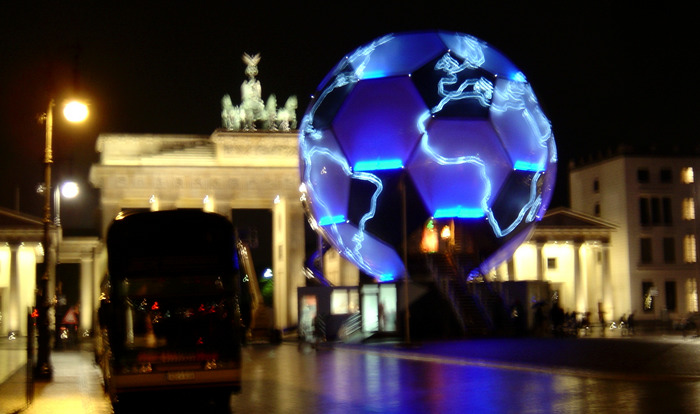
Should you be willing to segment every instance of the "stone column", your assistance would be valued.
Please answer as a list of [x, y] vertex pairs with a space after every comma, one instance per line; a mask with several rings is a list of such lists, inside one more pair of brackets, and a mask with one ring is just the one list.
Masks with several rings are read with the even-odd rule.
[[602, 273], [601, 277], [602, 283], [602, 290], [601, 294], [604, 308], [611, 312], [620, 310], [614, 310], [613, 290], [612, 283], [610, 257], [610, 243], [604, 242], [601, 249], [602, 258]]
[[288, 263], [288, 257], [286, 249], [287, 231], [287, 219], [286, 215], [287, 203], [285, 199], [280, 199], [273, 207], [272, 223], [273, 227], [273, 249], [272, 253], [273, 259], [274, 289], [273, 293], [274, 319], [274, 328], [280, 330], [286, 328], [289, 314], [288, 310], [290, 299], [287, 293], [289, 283], [287, 271]]
[[573, 246], [574, 288], [573, 295], [574, 293], [575, 311], [578, 312], [584, 312], [586, 305], [586, 293], [583, 285], [582, 270], [582, 263], [580, 258], [582, 245], [583, 244], [581, 240], [574, 240]]
[[19, 250], [20, 244], [16, 242], [9, 243], [11, 252], [10, 259], [9, 303], [8, 312], [6, 323], [6, 328], [8, 333], [13, 331], [19, 335], [19, 330], [22, 325], [21, 320], [22, 316], [20, 296], [21, 296], [19, 256]]
[[81, 257], [80, 278], [80, 305], [79, 330], [81, 334], [86, 331], [92, 331], [93, 327], [93, 309], [95, 309], [94, 296], [93, 297], [94, 287], [93, 258], [89, 256], [85, 255]]
[[295, 325], [298, 319], [297, 298], [297, 287], [303, 286], [304, 278], [302, 271], [305, 252], [303, 210], [285, 198], [280, 197], [273, 207], [273, 271], [275, 280], [274, 293], [274, 303], [275, 329], [283, 329]]
[[508, 281], [515, 281], [515, 268], [514, 259], [511, 257], [507, 262], [507, 267]]
[[497, 266], [496, 267], [494, 271], [496, 281], [501, 282], [505, 280], [507, 280], [508, 274], [507, 276], [507, 271], [506, 264], [502, 263]]
[[542, 240], [537, 240], [536, 243], [537, 255], [536, 253], [537, 261], [536, 265], [537, 277], [537, 281], [544, 281], [544, 264], [543, 249], [545, 242]]

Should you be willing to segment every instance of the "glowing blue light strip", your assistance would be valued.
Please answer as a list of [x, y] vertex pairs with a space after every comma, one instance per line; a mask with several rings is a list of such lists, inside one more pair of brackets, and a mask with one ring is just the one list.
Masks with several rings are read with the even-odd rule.
[[432, 217], [437, 218], [481, 218], [485, 217], [484, 211], [480, 208], [466, 208], [459, 206], [458, 207], [437, 209]]
[[[391, 40], [394, 35], [387, 35], [364, 47], [358, 49], [347, 59], [355, 70], [351, 73], [338, 73], [332, 83], [324, 89], [322, 94], [314, 103], [303, 120], [300, 135], [300, 149], [306, 166], [304, 181], [311, 192], [315, 189], [309, 176], [313, 163], [313, 158], [318, 155], [323, 155], [328, 157], [342, 168], [346, 175], [353, 179], [368, 181], [375, 185], [376, 189], [372, 197], [369, 210], [362, 217], [358, 225], [358, 230], [352, 239], [354, 246], [346, 246], [341, 237], [336, 237], [335, 241], [339, 244], [337, 248], [349, 259], [355, 263], [359, 268], [369, 274], [377, 272], [366, 262], [360, 253], [365, 236], [364, 231], [366, 222], [375, 216], [377, 201], [383, 190], [383, 185], [380, 179], [371, 173], [358, 170], [357, 165], [354, 173], [350, 168], [345, 158], [338, 154], [332, 153], [329, 149], [315, 147], [307, 148], [307, 138], [318, 141], [323, 138], [323, 134], [314, 127], [314, 118], [317, 110], [329, 94], [334, 90], [359, 81], [367, 76], [364, 72], [375, 49], [379, 46]], [[337, 225], [342, 222], [332, 222], [325, 226], [338, 235]], [[320, 207], [327, 209], [322, 200], [316, 200]]]
[[392, 281], [395, 279], [394, 275], [390, 274], [382, 274], [381, 276], [380, 274], [379, 281], [382, 282], [387, 282]]
[[354, 171], [371, 171], [386, 170], [399, 169], [403, 168], [403, 163], [401, 159], [391, 159], [389, 160], [378, 160], [358, 161], [354, 167]]
[[[320, 156], [328, 157], [333, 163], [339, 165], [345, 174], [352, 179], [357, 179], [370, 182], [375, 185], [376, 189], [372, 197], [369, 211], [364, 214], [358, 224], [358, 231], [352, 238], [352, 246], [345, 245], [345, 241], [339, 236], [338, 224], [342, 224], [344, 220], [340, 221], [325, 217], [321, 219], [325, 223], [319, 223], [339, 237], [332, 238], [337, 244], [338, 250], [347, 258], [355, 264], [363, 271], [372, 275], [376, 272], [364, 259], [361, 253], [362, 246], [365, 236], [364, 231], [367, 221], [374, 217], [378, 198], [383, 190], [383, 186], [381, 180], [373, 174], [366, 172], [353, 172], [342, 154], [336, 154], [329, 149], [308, 144], [307, 139], [317, 141], [323, 138], [322, 134], [313, 127], [313, 118], [318, 107], [330, 91], [327, 90], [321, 98], [316, 102], [303, 122], [303, 126], [300, 135], [300, 152], [304, 158], [305, 169], [304, 178], [308, 191], [312, 194], [316, 191], [310, 176], [315, 157]], [[338, 77], [332, 87], [343, 87], [347, 82], [358, 81], [345, 76], [341, 81]], [[329, 210], [322, 198], [314, 199], [321, 210]], [[329, 220], [327, 225], [325, 219]]]
[[[310, 177], [310, 173], [314, 161], [312, 160], [317, 156], [325, 156], [342, 168], [346, 175], [353, 179], [357, 179], [370, 182], [377, 187], [371, 199], [370, 207], [369, 211], [364, 214], [358, 224], [358, 231], [352, 238], [352, 245], [345, 245], [344, 241], [340, 236], [332, 239], [338, 243], [337, 249], [346, 257], [358, 266], [362, 270], [369, 274], [373, 274], [375, 271], [364, 259], [361, 253], [362, 246], [365, 236], [364, 232], [367, 221], [374, 217], [376, 210], [377, 201], [383, 190], [383, 186], [381, 180], [373, 174], [365, 172], [357, 172], [353, 173], [346, 161], [343, 157], [330, 151], [329, 149], [320, 147], [313, 147], [309, 150], [306, 149], [307, 145], [306, 141], [302, 135], [300, 142], [306, 166], [304, 180], [310, 193], [315, 193], [315, 187]], [[345, 220], [339, 220], [340, 215], [323, 217], [319, 223], [321, 225], [333, 232], [334, 234], [339, 235], [337, 225], [344, 223]], [[319, 206], [319, 210], [329, 210], [321, 198], [315, 200]], [[324, 223], [327, 219], [328, 223]]]
[[544, 171], [544, 168], [538, 163], [532, 163], [524, 161], [519, 160], [515, 162], [514, 166], [514, 170], [523, 171], [536, 172], [540, 172]]
[[336, 215], [334, 216], [325, 216], [320, 219], [318, 223], [322, 226], [326, 226], [332, 224], [337, 224], [345, 222], [345, 216], [343, 215]]
[[[369, 62], [372, 54], [376, 48], [388, 42], [394, 38], [393, 34], [388, 34], [374, 41], [366, 46], [357, 49], [348, 59], [352, 63], [355, 68], [355, 76], [359, 79], [367, 79], [381, 77], [383, 74], [379, 71], [375, 71], [371, 73], [365, 73], [365, 69]], [[356, 60], [361, 60], [361, 63], [357, 64]]]
[[425, 127], [426, 123], [432, 114], [427, 110], [420, 118], [417, 126], [422, 135], [421, 141], [420, 145], [425, 154], [431, 158], [440, 165], [455, 165], [470, 164], [475, 166], [479, 169], [481, 179], [484, 184], [484, 194], [480, 203], [481, 209], [475, 208], [464, 208], [460, 206], [456, 208], [438, 209], [434, 212], [434, 217], [438, 218], [441, 217], [461, 217], [465, 218], [470, 217], [484, 217], [485, 211], [489, 210], [488, 201], [490, 199], [492, 186], [483, 161], [479, 156], [471, 156], [445, 157], [437, 153], [429, 144], [429, 136]]

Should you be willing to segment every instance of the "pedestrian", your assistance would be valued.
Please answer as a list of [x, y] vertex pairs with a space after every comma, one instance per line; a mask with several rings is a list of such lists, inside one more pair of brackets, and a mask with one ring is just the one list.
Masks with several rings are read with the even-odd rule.
[[602, 303], [598, 301], [598, 313], [599, 321], [601, 328], [601, 336], [605, 336], [606, 327], [605, 318], [605, 314], [602, 307]]
[[565, 318], [564, 312], [558, 302], [554, 302], [554, 303], [550, 312], [550, 318], [552, 323], [553, 333], [556, 337], [562, 336], [563, 332], [563, 326]]
[[632, 311], [628, 317], [627, 320], [627, 325], [628, 333], [631, 335], [635, 334], [634, 333], [634, 311]]

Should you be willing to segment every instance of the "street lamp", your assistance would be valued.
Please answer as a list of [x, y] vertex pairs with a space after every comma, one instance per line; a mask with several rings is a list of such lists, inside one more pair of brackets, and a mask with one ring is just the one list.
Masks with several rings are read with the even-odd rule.
[[57, 227], [61, 227], [61, 197], [64, 197], [68, 199], [72, 199], [76, 197], [79, 193], [79, 187], [77, 183], [73, 181], [65, 181], [61, 186], [57, 186], [54, 193], [54, 204], [55, 216], [54, 223]]
[[[44, 159], [44, 172], [45, 176], [44, 185], [44, 215], [43, 219], [44, 231], [43, 243], [44, 247], [44, 270], [37, 278], [36, 297], [38, 337], [37, 361], [35, 369], [35, 378], [47, 380], [52, 379], [53, 369], [50, 362], [50, 337], [48, 311], [51, 305], [48, 292], [50, 273], [56, 265], [56, 257], [51, 251], [51, 242], [50, 231], [52, 219], [51, 204], [51, 168], [53, 163], [52, 146], [53, 118], [53, 108], [56, 102], [51, 98], [46, 112], [42, 117], [46, 130], [45, 154]], [[64, 106], [64, 114], [70, 122], [81, 122], [86, 119], [88, 112], [86, 105], [71, 101]]]

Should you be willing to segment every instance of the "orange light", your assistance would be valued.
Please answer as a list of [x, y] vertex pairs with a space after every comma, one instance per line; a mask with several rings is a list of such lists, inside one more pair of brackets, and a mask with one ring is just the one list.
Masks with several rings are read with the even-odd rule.
[[441, 232], [441, 238], [444, 240], [446, 240], [450, 238], [451, 236], [451, 231], [450, 227], [446, 225], [447, 226], [444, 226]]
[[438, 235], [436, 230], [431, 220], [428, 225], [424, 228], [420, 246], [421, 251], [425, 253], [434, 253], [438, 251]]

